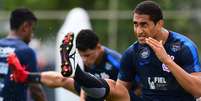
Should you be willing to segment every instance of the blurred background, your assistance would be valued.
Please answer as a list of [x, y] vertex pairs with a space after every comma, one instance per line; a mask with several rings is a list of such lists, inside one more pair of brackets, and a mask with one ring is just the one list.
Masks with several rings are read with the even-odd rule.
[[[32, 10], [38, 18], [39, 20], [35, 28], [34, 35], [34, 39], [30, 45], [34, 48], [37, 53], [39, 61], [39, 66], [41, 71], [54, 70], [55, 59], [55, 55], [56, 37], [59, 30], [64, 22], [66, 16], [70, 10], [76, 7], [80, 7], [85, 9], [89, 15], [91, 23], [92, 28], [97, 34], [100, 38], [100, 40], [104, 45], [116, 50], [121, 53], [131, 44], [137, 39], [133, 35], [132, 11], [135, 7], [141, 0], [0, 0], [0, 37], [6, 36], [9, 30], [9, 17], [11, 10], [20, 7], [26, 7]], [[160, 4], [164, 12], [165, 26], [167, 29], [182, 33], [187, 36], [191, 39], [197, 44], [200, 55], [201, 49], [201, 0], [153, 0]], [[48, 93], [53, 94], [49, 99], [48, 101], [53, 101], [54, 94], [51, 89], [46, 88]]]

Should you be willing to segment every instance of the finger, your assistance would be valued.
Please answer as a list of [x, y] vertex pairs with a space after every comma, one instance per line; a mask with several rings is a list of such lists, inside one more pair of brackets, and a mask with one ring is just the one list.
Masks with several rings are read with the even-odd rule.
[[147, 38], [146, 41], [147, 44], [150, 45], [154, 46], [155, 48], [158, 47], [159, 47], [159, 43], [154, 41], [149, 38]]
[[151, 37], [148, 37], [148, 39], [156, 43], [158, 43], [160, 42], [155, 39]]
[[155, 39], [154, 39], [150, 37], [148, 38], [149, 40], [150, 41], [157, 45], [161, 45], [160, 42]]
[[152, 42], [154, 43], [159, 47], [163, 46], [163, 40], [157, 41], [157, 40], [150, 37], [148, 39]]
[[154, 51], [156, 47], [151, 41], [149, 41], [148, 37], [145, 42], [147, 43], [145, 44], [148, 44]]
[[161, 39], [160, 42], [161, 46], [163, 42]]

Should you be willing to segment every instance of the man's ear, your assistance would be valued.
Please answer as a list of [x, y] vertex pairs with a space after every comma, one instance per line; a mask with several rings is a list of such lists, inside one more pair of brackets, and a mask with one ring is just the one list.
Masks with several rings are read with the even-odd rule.
[[99, 42], [96, 47], [98, 49], [102, 48], [101, 47], [101, 44]]
[[19, 30], [22, 32], [27, 32], [28, 28], [29, 28], [29, 24], [26, 22], [25, 22], [20, 26]]
[[164, 27], [164, 21], [163, 20], [159, 20], [158, 23], [157, 23], [160, 28]]

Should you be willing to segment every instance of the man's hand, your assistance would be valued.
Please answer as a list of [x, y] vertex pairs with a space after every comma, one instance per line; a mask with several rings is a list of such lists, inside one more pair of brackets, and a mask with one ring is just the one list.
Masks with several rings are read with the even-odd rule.
[[17, 82], [18, 83], [25, 83], [28, 77], [29, 72], [25, 71], [24, 67], [20, 64], [19, 60], [15, 54], [16, 53], [10, 53], [7, 58], [7, 60], [8, 64], [11, 69], [12, 73], [11, 75], [11, 79]]
[[146, 38], [146, 42], [153, 50], [158, 58], [162, 63], [166, 64], [172, 61], [171, 57], [169, 56], [164, 48], [162, 41], [160, 41], [160, 42], [150, 37], [148, 38]]

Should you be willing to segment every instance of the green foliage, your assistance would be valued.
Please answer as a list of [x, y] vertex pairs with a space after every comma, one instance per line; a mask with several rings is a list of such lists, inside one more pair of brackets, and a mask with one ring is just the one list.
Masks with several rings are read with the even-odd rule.
[[[1, 0], [0, 8], [4, 10], [12, 10], [18, 7], [27, 7], [33, 10], [69, 10], [75, 7], [81, 7], [87, 10], [108, 10], [109, 8], [109, 0]], [[196, 16], [192, 15], [191, 14], [188, 18], [184, 16], [170, 15], [174, 17], [172, 18], [166, 19], [168, 17], [165, 17], [165, 23], [165, 27], [171, 30], [183, 33], [188, 36], [197, 43], [200, 50], [201, 48], [201, 47], [199, 43], [201, 43], [200, 39], [201, 33], [200, 29], [201, 23], [200, 19], [196, 18]], [[132, 35], [133, 31], [132, 18], [131, 19], [123, 20], [119, 20], [118, 23], [118, 29], [117, 34], [118, 40], [117, 44], [118, 44], [117, 48], [119, 52], [123, 52], [128, 46], [136, 40], [133, 34]], [[37, 27], [34, 35], [42, 40], [47, 40], [50, 35], [50, 39], [55, 39], [57, 33], [60, 27], [63, 23], [63, 21], [61, 20], [41, 20], [41, 18], [38, 22]], [[201, 1], [199, 0], [153, 0], [157, 2], [158, 2], [163, 10], [164, 11], [181, 11], [179, 10], [185, 11], [193, 9], [200, 9]], [[100, 38], [102, 43], [107, 46], [108, 40], [108, 20], [92, 19], [92, 24], [93, 30], [95, 30]], [[121, 11], [122, 10], [128, 10], [132, 11], [139, 2], [144, 1], [142, 0], [116, 0], [118, 1], [118, 5], [117, 9]]]
[[40, 20], [37, 22], [37, 26], [35, 31], [34, 32], [34, 37], [38, 38], [42, 41], [51, 40], [56, 40], [56, 36], [58, 32], [58, 30], [61, 26], [63, 23], [63, 21], [53, 20]]
[[106, 20], [91, 20], [91, 23], [93, 28], [92, 28], [96, 33], [100, 39], [100, 40], [102, 43], [102, 44], [107, 46], [108, 40], [108, 31], [107, 33], [108, 25], [108, 21]]
[[136, 40], [135, 36], [133, 32], [134, 32], [133, 29], [133, 25], [132, 20], [120, 20], [118, 24], [118, 33], [117, 38], [118, 36], [118, 42], [117, 40], [118, 47], [117, 47], [119, 51], [120, 52], [122, 53], [127, 47], [136, 41]]

